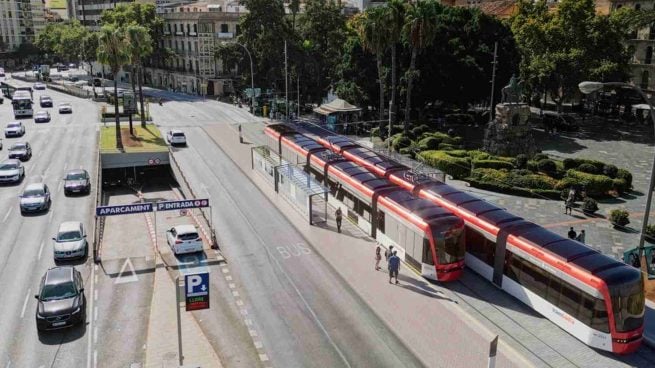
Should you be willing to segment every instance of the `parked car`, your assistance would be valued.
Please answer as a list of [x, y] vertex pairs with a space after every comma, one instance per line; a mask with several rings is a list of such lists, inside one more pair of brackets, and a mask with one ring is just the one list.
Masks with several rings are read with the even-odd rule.
[[58, 110], [60, 114], [67, 113], [72, 113], [72, 106], [70, 103], [64, 102], [62, 103], [60, 103], [58, 107]]
[[100, 78], [93, 78], [93, 79], [88, 81], [88, 84], [89, 86], [100, 87], [102, 86], [102, 79]]
[[42, 331], [67, 327], [86, 322], [86, 299], [84, 293], [83, 280], [81, 274], [73, 267], [67, 266], [65, 267], [55, 267], [48, 270], [42, 278], [39, 287], [39, 293], [34, 296], [38, 300], [35, 318], [38, 331]]
[[91, 184], [89, 175], [87, 171], [83, 169], [77, 169], [68, 171], [64, 179], [64, 194], [67, 195], [74, 193], [90, 193], [91, 188]]
[[167, 242], [175, 255], [188, 253], [201, 252], [203, 249], [203, 245], [202, 240], [196, 228], [191, 225], [179, 225], [173, 227], [167, 231]]
[[8, 158], [11, 159], [18, 159], [22, 161], [28, 161], [32, 156], [32, 152], [30, 144], [27, 142], [20, 142], [12, 145], [9, 149]]
[[88, 253], [88, 243], [86, 239], [86, 235], [83, 224], [77, 221], [70, 221], [61, 223], [56, 236], [52, 238], [54, 242], [53, 247], [55, 261], [77, 258], [85, 258]]
[[22, 122], [14, 121], [16, 122], [11, 122], [7, 124], [7, 126], [4, 131], [5, 136], [6, 138], [13, 137], [19, 137], [24, 135], [25, 133], [25, 128]]
[[50, 122], [51, 118], [49, 112], [47, 111], [39, 111], [34, 115], [34, 119], [35, 123]]
[[38, 82], [34, 84], [33, 87], [34, 90], [44, 90], [46, 89], [46, 85], [43, 83]]
[[24, 191], [20, 198], [20, 210], [22, 214], [33, 212], [47, 211], [51, 205], [51, 198], [49, 189], [47, 185], [43, 183], [34, 183], [26, 186]]
[[169, 130], [167, 133], [167, 140], [169, 144], [174, 145], [187, 145], [185, 133], [180, 130]]
[[548, 132], [554, 128], [559, 131], [574, 132], [579, 130], [579, 125], [577, 122], [575, 117], [571, 115], [548, 111], [544, 111], [542, 122], [545, 128]]
[[53, 102], [51, 97], [46, 95], [43, 95], [39, 97], [40, 106], [43, 108], [48, 107], [53, 107]]
[[18, 160], [14, 159], [9, 159], [11, 160], [6, 160], [0, 163], [0, 183], [15, 183], [20, 182], [24, 178], [25, 174], [25, 169], [22, 163]]

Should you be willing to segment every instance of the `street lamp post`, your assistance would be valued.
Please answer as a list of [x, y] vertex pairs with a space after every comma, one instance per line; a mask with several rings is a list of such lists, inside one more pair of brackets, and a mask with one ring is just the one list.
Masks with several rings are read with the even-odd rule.
[[254, 114], [254, 100], [255, 96], [254, 83], [253, 61], [250, 53], [246, 46], [240, 43], [236, 42], [233, 42], [236, 44], [242, 47], [246, 52], [249, 57], [250, 62], [251, 78], [251, 114], [255, 115]]
[[[622, 82], [594, 82], [586, 81], [580, 83], [579, 86], [580, 91], [584, 94], [589, 94], [599, 90], [605, 87], [626, 87], [637, 91], [641, 97], [649, 106], [649, 114], [655, 130], [655, 117], [652, 104], [640, 87]], [[644, 257], [644, 248], [645, 236], [648, 223], [652, 199], [653, 189], [653, 185], [655, 182], [655, 157], [654, 155], [651, 171], [651, 175], [647, 195], [646, 206], [644, 214], [638, 249], [640, 262], [642, 267], [647, 267]]]

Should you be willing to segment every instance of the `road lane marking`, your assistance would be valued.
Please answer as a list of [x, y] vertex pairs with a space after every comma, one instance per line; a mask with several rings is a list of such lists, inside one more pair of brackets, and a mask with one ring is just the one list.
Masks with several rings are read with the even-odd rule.
[[[114, 284], [121, 284], [135, 282], [139, 281], [137, 276], [133, 265], [130, 258], [127, 258], [119, 272], [119, 276], [115, 280]], [[127, 268], [127, 273], [126, 271]]]
[[2, 222], [5, 223], [13, 210], [13, 207], [11, 207], [7, 212], [3, 218]]
[[37, 259], [40, 260], [44, 246], [44, 241], [42, 241], [40, 245], [39, 252], [38, 250], [38, 255]]
[[28, 292], [25, 298], [21, 313], [20, 317], [23, 318], [25, 313], [26, 309], [30, 294], [31, 294], [31, 289], [32, 288], [28, 289]]
[[94, 290], [94, 300], [97, 301], [98, 297], [98, 290], [96, 290], [98, 289]]
[[[87, 368], [96, 367], [97, 363], [97, 353], [94, 351], [92, 358], [92, 351], [93, 347], [92, 342], [92, 334], [88, 334], [87, 351]], [[98, 267], [97, 263], [92, 269], [91, 279], [95, 279], [95, 273]], [[89, 328], [93, 329], [94, 325], [93, 318], [89, 323]], [[91, 300], [90, 310], [94, 310], [94, 299]], [[94, 289], [95, 283], [91, 282], [91, 291], [92, 293], [96, 290]]]
[[52, 209], [48, 209], [49, 211], [48, 222], [52, 222], [54, 214], [54, 210]]
[[94, 345], [97, 344], [98, 332], [97, 326], [96, 325], [93, 331], [93, 341]]
[[97, 321], [98, 315], [98, 309], [96, 305], [94, 308], [94, 321]]
[[93, 357], [93, 366], [94, 368], [97, 367], [97, 350], [94, 350]]

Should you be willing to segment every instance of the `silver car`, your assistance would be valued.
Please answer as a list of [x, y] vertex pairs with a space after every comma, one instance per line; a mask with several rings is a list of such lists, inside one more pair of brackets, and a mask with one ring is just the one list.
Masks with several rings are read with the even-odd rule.
[[72, 105], [69, 103], [64, 102], [59, 104], [58, 110], [60, 114], [67, 113], [72, 113]]
[[24, 178], [25, 174], [25, 170], [23, 165], [20, 160], [14, 159], [4, 160], [0, 165], [0, 183], [13, 183], [20, 182]]
[[51, 204], [51, 199], [49, 190], [46, 184], [42, 183], [34, 183], [26, 186], [24, 191], [20, 198], [20, 209], [22, 214], [30, 212], [34, 212], [45, 211], [49, 209]]
[[61, 223], [56, 236], [52, 238], [54, 242], [53, 248], [55, 261], [74, 258], [83, 258], [87, 256], [88, 252], [88, 244], [86, 238], [86, 234], [82, 223], [75, 221], [70, 221]]
[[4, 131], [5, 136], [6, 138], [11, 137], [16, 137], [23, 136], [25, 133], [25, 129], [24, 125], [20, 122], [12, 122], [8, 123]]

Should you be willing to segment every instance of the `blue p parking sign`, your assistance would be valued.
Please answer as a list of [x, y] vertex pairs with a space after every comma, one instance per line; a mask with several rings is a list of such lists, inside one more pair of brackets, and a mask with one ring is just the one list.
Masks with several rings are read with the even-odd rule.
[[186, 307], [186, 311], [200, 310], [209, 308], [209, 273], [201, 273], [199, 274], [189, 274], [185, 275], [185, 287]]

